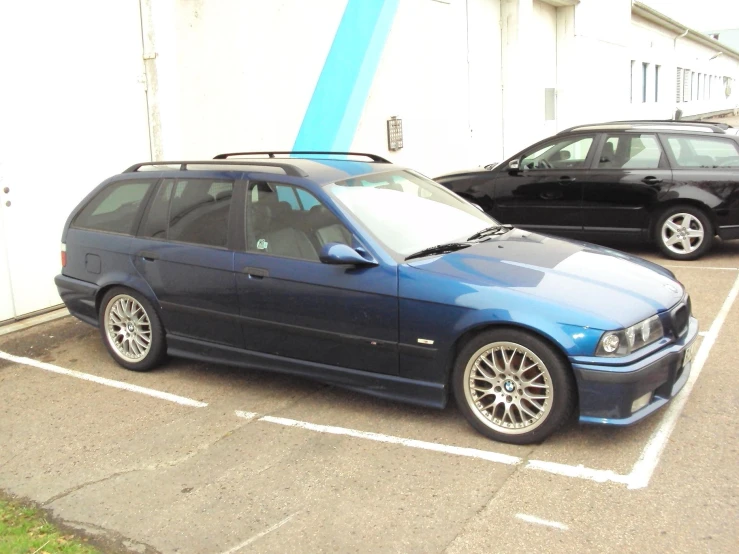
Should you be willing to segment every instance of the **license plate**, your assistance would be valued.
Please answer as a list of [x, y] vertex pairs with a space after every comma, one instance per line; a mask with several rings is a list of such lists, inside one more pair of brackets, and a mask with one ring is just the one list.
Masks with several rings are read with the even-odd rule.
[[698, 348], [698, 341], [693, 341], [689, 347], [685, 351], [683, 365], [684, 366], [692, 362], [694, 358]]

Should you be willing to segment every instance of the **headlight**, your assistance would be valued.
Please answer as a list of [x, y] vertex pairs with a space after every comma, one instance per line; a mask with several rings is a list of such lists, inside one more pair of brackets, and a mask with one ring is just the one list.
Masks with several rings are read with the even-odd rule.
[[615, 331], [611, 331], [604, 333], [600, 340], [596, 353], [597, 356], [612, 357], [619, 357], [628, 355], [637, 350], [660, 339], [664, 336], [664, 330], [660, 320], [659, 316], [655, 315], [626, 329]]

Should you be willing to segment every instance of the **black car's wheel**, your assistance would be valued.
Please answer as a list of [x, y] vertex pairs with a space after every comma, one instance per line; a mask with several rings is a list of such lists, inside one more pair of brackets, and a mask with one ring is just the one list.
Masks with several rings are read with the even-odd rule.
[[165, 356], [166, 346], [163, 328], [155, 310], [148, 300], [135, 291], [121, 287], [116, 287], [106, 292], [100, 304], [99, 319], [99, 327], [106, 347], [118, 364], [128, 369], [136, 371], [147, 371], [159, 364]]
[[669, 258], [679, 260], [694, 260], [705, 254], [711, 247], [714, 235], [711, 223], [707, 215], [700, 209], [690, 205], [676, 205], [668, 208], [657, 218], [654, 231], [654, 235], [658, 245], [663, 254]]
[[454, 367], [453, 386], [456, 402], [469, 423], [483, 434], [497, 441], [518, 444], [527, 444], [541, 441], [563, 425], [575, 408], [576, 396], [573, 374], [562, 356], [543, 340], [524, 331], [504, 328], [484, 332], [470, 340], [460, 351]]

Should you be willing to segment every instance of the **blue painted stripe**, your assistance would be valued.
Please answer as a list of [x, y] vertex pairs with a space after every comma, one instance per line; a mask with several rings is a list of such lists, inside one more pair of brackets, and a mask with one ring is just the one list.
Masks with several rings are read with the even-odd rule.
[[349, 0], [294, 144], [294, 150], [322, 150], [345, 151], [350, 149], [361, 116], [400, 0]]

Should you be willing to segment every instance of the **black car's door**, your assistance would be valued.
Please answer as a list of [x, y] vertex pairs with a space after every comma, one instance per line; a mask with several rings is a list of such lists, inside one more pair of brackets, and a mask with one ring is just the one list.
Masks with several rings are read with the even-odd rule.
[[495, 183], [495, 206], [492, 215], [500, 221], [520, 227], [563, 234], [579, 234], [583, 229], [581, 210], [583, 178], [587, 172], [594, 151], [595, 134], [579, 134], [553, 138], [534, 147], [520, 156], [519, 169], [515, 171], [502, 167]]
[[163, 180], [150, 203], [130, 248], [133, 264], [149, 285], [158, 299], [166, 333], [238, 347], [243, 345], [238, 317], [238, 306], [233, 268], [233, 251], [229, 249], [228, 239], [234, 184], [231, 180], [213, 176], [194, 179], [187, 177]]
[[638, 236], [648, 228], [651, 209], [656, 204], [661, 193], [672, 186], [672, 172], [656, 133], [630, 132], [615, 132], [605, 134], [600, 138], [592, 169], [583, 181], [583, 221], [585, 233], [628, 236]]
[[300, 360], [359, 370], [390, 374], [398, 374], [398, 321], [397, 266], [382, 264], [370, 267], [324, 264], [319, 261], [319, 253], [323, 244], [338, 242], [354, 247], [361, 246], [357, 238], [324, 203], [307, 190], [274, 178], [269, 181], [250, 181], [247, 189], [242, 246], [235, 256], [236, 278], [245, 349]]

